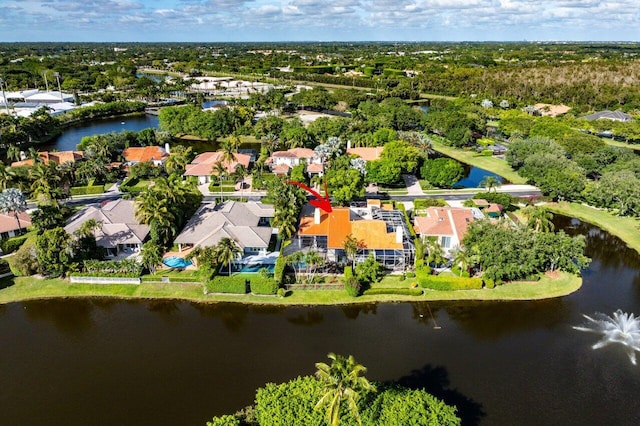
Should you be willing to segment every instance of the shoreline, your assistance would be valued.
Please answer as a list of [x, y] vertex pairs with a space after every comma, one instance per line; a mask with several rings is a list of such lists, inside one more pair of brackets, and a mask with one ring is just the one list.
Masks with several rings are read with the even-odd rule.
[[335, 306], [380, 303], [455, 301], [461, 302], [476, 301], [530, 301], [563, 297], [573, 293], [582, 287], [582, 278], [568, 273], [561, 273], [559, 278], [542, 277], [539, 282], [516, 282], [499, 286], [493, 289], [445, 291], [424, 289], [423, 296], [391, 295], [371, 295], [354, 298], [349, 296], [342, 290], [299, 290], [286, 297], [247, 294], [243, 295], [204, 295], [202, 289], [202, 284], [182, 284], [144, 283], [137, 285], [115, 284], [73, 284], [61, 279], [38, 279], [30, 277], [15, 277], [14, 284], [0, 290], [0, 306], [15, 303], [41, 300], [70, 299], [157, 300], [171, 300], [206, 304], [225, 303], [236, 303], [254, 306]]

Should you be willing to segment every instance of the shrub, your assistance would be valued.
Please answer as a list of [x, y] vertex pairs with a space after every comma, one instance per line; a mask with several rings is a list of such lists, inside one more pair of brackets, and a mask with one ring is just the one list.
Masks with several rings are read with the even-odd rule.
[[5, 255], [6, 254], [12, 253], [20, 248], [24, 243], [27, 239], [29, 237], [24, 235], [22, 236], [18, 236], [7, 239], [0, 242], [0, 247]]
[[344, 277], [345, 281], [353, 277], [353, 270], [350, 264], [344, 267]]
[[17, 276], [28, 276], [37, 272], [38, 264], [36, 255], [35, 240], [30, 240], [22, 245], [14, 255], [9, 258], [9, 264], [12, 272]]
[[481, 289], [483, 284], [480, 278], [463, 278], [447, 276], [440, 276], [430, 275], [430, 272], [423, 269], [417, 271], [417, 280], [422, 287], [442, 291], [476, 289]]
[[257, 277], [252, 277], [250, 281], [250, 285], [251, 293], [256, 294], [273, 295], [277, 292], [279, 285], [274, 279], [259, 276]]
[[274, 279], [276, 283], [281, 284], [283, 283], [285, 267], [286, 267], [286, 260], [284, 256], [280, 255], [277, 259], [275, 264], [274, 271]]
[[73, 196], [84, 195], [95, 194], [99, 194], [104, 193], [104, 185], [98, 185], [96, 186], [86, 186], [74, 187], [70, 188], [70, 195]]
[[210, 281], [206, 283], [206, 289], [208, 293], [223, 293], [246, 294], [247, 281], [245, 276], [240, 275], [230, 276], [231, 277], [223, 276], [216, 276]]
[[364, 291], [362, 295], [378, 295], [383, 294], [402, 295], [419, 296], [423, 294], [423, 290], [418, 288], [373, 288]]
[[422, 199], [414, 199], [414, 210], [420, 210], [425, 209], [432, 206], [439, 207], [443, 207], [448, 205], [444, 199], [436, 198], [426, 198]]
[[349, 296], [353, 297], [357, 297], [360, 295], [361, 287], [360, 281], [356, 278], [356, 277], [352, 276], [347, 279], [345, 279], [344, 284], [345, 290]]
[[278, 296], [282, 298], [286, 296], [286, 290], [283, 288], [278, 288], [277, 293]]
[[206, 426], [239, 426], [241, 423], [235, 416], [231, 415], [222, 415], [224, 416], [214, 417], [211, 421], [207, 421]]
[[407, 278], [415, 278], [416, 276], [417, 275], [413, 272], [409, 271], [410, 272], [406, 272], [406, 274], [405, 274]]

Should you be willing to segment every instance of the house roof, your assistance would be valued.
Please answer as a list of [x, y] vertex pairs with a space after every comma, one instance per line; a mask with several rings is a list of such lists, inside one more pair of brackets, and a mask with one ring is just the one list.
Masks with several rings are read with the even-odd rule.
[[632, 116], [623, 112], [619, 110], [613, 111], [607, 110], [597, 112], [583, 117], [583, 119], [588, 120], [592, 120], [607, 119], [617, 121], [627, 122], [632, 120]]
[[324, 171], [324, 167], [323, 164], [315, 163], [310, 163], [312, 164], [308, 164], [306, 168], [307, 173], [320, 173]]
[[13, 212], [9, 212], [7, 213], [0, 213], [0, 233], [2, 233], [19, 230], [20, 228], [24, 229], [31, 225], [31, 219], [29, 215], [25, 212], [21, 212], [17, 215], [20, 221], [20, 226], [18, 226], [18, 222], [15, 217]]
[[280, 164], [273, 167], [272, 168], [272, 172], [276, 174], [284, 174], [284, 175], [288, 174], [288, 173], [291, 168], [286, 164]]
[[472, 209], [468, 208], [444, 207], [427, 207], [427, 216], [419, 216], [415, 218], [415, 229], [418, 234], [425, 236], [456, 236], [458, 240], [462, 240], [470, 223], [475, 220]]
[[135, 218], [135, 205], [133, 200], [118, 199], [117, 200], [105, 202], [102, 206], [94, 205], [89, 205], [72, 216], [68, 221], [64, 229], [67, 233], [71, 234], [81, 227], [83, 223], [91, 219], [95, 220], [101, 224], [100, 229], [93, 231], [98, 245], [105, 247], [114, 247], [118, 244], [132, 243], [137, 244], [142, 244], [148, 235], [150, 230], [148, 225], [140, 224]]
[[395, 232], [387, 232], [387, 224], [383, 220], [371, 219], [364, 219], [352, 217], [352, 213], [350, 209], [337, 207], [332, 209], [331, 213], [322, 212], [320, 216], [320, 223], [314, 224], [314, 216], [307, 216], [301, 217], [299, 229], [299, 235], [306, 235], [327, 236], [327, 248], [332, 249], [342, 249], [345, 238], [350, 234], [359, 241], [363, 243], [366, 248], [371, 249], [403, 249], [403, 244], [396, 242]]
[[538, 104], [532, 105], [544, 116], [555, 117], [559, 115], [567, 113], [572, 108], [563, 104], [557, 105], [541, 103], [536, 103]]
[[380, 159], [384, 147], [361, 147], [359, 148], [348, 148], [347, 151], [348, 154], [356, 155], [366, 161], [372, 161]]
[[236, 153], [234, 155], [234, 161], [222, 161], [223, 155], [223, 151], [216, 151], [214, 152], [207, 152], [197, 155], [192, 162], [186, 166], [184, 176], [209, 176], [215, 174], [214, 166], [221, 161], [229, 173], [233, 173], [239, 163], [248, 168], [251, 160], [251, 156], [246, 154]]
[[[62, 151], [56, 152], [42, 151], [38, 153], [40, 159], [47, 165], [50, 161], [58, 164], [63, 164], [68, 162], [73, 163], [84, 158], [82, 151]], [[11, 167], [30, 166], [34, 165], [34, 159], [27, 159], [11, 163]]]
[[125, 149], [122, 154], [126, 161], [134, 163], [141, 162], [161, 161], [167, 158], [168, 155], [164, 148], [157, 146], [149, 146], [145, 147], [130, 147]]
[[234, 201], [227, 201], [219, 204], [204, 204], [196, 212], [175, 240], [175, 244], [191, 244], [204, 247], [216, 245], [222, 238], [230, 238], [236, 241], [240, 247], [267, 247], [271, 238], [272, 230], [271, 226], [257, 226], [261, 218], [274, 217], [274, 210], [272, 206], [263, 204], [259, 202], [252, 202], [242, 203]]
[[314, 150], [307, 148], [294, 148], [286, 151], [277, 151], [272, 154], [272, 157], [297, 158], [314, 158]]

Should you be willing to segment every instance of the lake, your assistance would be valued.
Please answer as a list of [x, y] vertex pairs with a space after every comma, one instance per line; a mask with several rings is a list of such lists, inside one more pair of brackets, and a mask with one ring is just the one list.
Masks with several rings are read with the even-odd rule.
[[[211, 416], [232, 413], [252, 403], [256, 388], [270, 381], [279, 382], [314, 372], [314, 362], [326, 361], [326, 353], [353, 354], [368, 370], [369, 379], [396, 381], [422, 386], [460, 407], [466, 424], [499, 425], [636, 425], [640, 423], [640, 367], [632, 365], [621, 346], [591, 349], [598, 336], [572, 329], [585, 322], [583, 315], [599, 311], [610, 314], [617, 309], [640, 313], [640, 258], [618, 239], [594, 227], [566, 218], [556, 218], [556, 227], [587, 236], [587, 254], [594, 259], [584, 274], [584, 285], [578, 292], [563, 298], [533, 302], [460, 302], [383, 304], [342, 307], [252, 307], [233, 304], [202, 305], [172, 301], [56, 300], [0, 305], [0, 401], [3, 425], [49, 424], [82, 425], [203, 425]], [[434, 319], [442, 329], [434, 329]]]

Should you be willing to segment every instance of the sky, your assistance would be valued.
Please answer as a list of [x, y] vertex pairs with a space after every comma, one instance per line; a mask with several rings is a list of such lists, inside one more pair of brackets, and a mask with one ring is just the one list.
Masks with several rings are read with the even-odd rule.
[[568, 41], [640, 41], [640, 0], [324, 0], [0, 0], [0, 41], [103, 42], [191, 42], [280, 41]]

